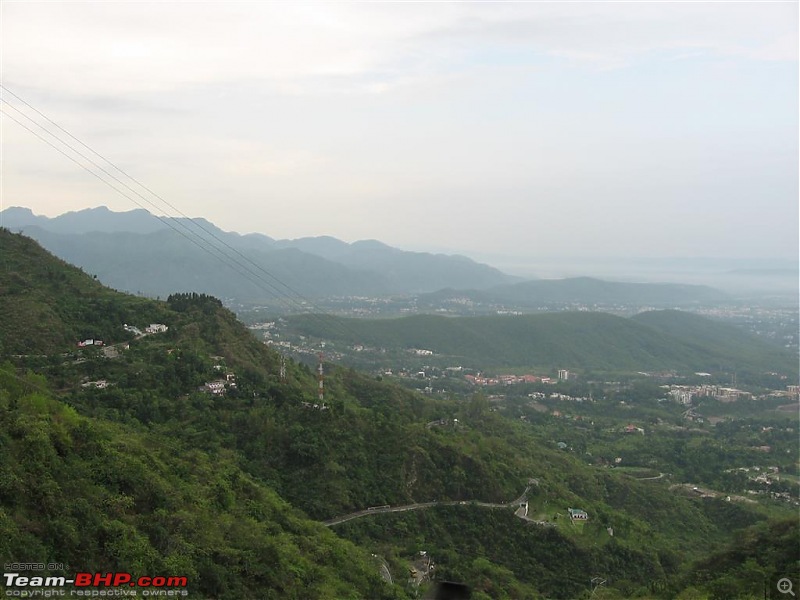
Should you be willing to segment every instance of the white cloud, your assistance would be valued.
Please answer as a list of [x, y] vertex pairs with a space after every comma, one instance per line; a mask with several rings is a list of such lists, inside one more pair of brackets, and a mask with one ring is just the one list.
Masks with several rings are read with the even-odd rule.
[[333, 78], [350, 84], [350, 92], [381, 92], [414, 73], [436, 76], [461, 68], [478, 54], [504, 48], [526, 48], [543, 56], [565, 57], [577, 63], [610, 68], [621, 67], [659, 50], [681, 51], [703, 48], [714, 54], [742, 56], [759, 60], [792, 60], [797, 58], [796, 5], [792, 4], [480, 4], [183, 3], [6, 3], [3, 9], [4, 78], [11, 84], [90, 94], [164, 91], [190, 85], [250, 80], [263, 81], [290, 93], [316, 92], [315, 84], [329, 87]]
[[[797, 4], [645, 3], [220, 3], [48, 2], [2, 4], [3, 79], [8, 85], [189, 214], [203, 215], [229, 229], [288, 236], [329, 233], [343, 238], [378, 237], [394, 243], [437, 235], [443, 245], [466, 248], [472, 243], [508, 251], [530, 244], [590, 244], [613, 238], [619, 249], [656, 238], [624, 232], [645, 218], [641, 197], [660, 204], [664, 230], [679, 227], [687, 198], [711, 215], [733, 196], [744, 215], [756, 201], [786, 214], [787, 198], [796, 204], [797, 168], [790, 162], [797, 154]], [[110, 191], [83, 174], [67, 177], [71, 164], [6, 120], [4, 172], [5, 197], [17, 204], [35, 201], [46, 215], [97, 203], [123, 208]], [[755, 223], [748, 244], [796, 249], [797, 234], [788, 216], [775, 225]], [[720, 248], [737, 249], [742, 242], [722, 225], [712, 230]], [[607, 230], [597, 238], [598, 215], [604, 216]], [[551, 227], [569, 221], [568, 231]]]

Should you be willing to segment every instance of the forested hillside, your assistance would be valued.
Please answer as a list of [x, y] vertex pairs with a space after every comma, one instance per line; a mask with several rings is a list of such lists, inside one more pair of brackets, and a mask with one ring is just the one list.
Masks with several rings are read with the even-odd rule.
[[758, 339], [734, 327], [694, 315], [675, 311], [653, 311], [628, 319], [604, 313], [575, 312], [528, 315], [453, 318], [429, 315], [421, 315], [392, 319], [353, 319], [300, 315], [287, 318], [293, 332], [350, 345], [359, 344], [392, 349], [422, 348], [432, 351], [443, 360], [475, 368], [502, 367], [537, 367], [608, 370], [658, 370], [671, 369], [695, 371], [718, 371], [720, 366], [745, 372], [777, 371], [797, 378], [797, 357], [785, 349]]
[[235, 454], [222, 448], [205, 452], [184, 441], [168, 437], [142, 427], [80, 416], [72, 407], [53, 399], [42, 377], [17, 377], [8, 364], [0, 369], [0, 458], [0, 554], [6, 563], [27, 562], [33, 557], [44, 563], [64, 563], [67, 576], [77, 571], [132, 572], [137, 575], [167, 574], [187, 577], [193, 597], [222, 598], [393, 598], [397, 595], [380, 580], [373, 561], [367, 553], [312, 522], [239, 467]]
[[[496, 412], [484, 395], [435, 399], [326, 363], [324, 403], [317, 398], [317, 377], [308, 366], [284, 359], [257, 340], [213, 297], [193, 293], [173, 294], [164, 303], [134, 298], [104, 288], [75, 268], [54, 259], [31, 240], [0, 229], [0, 301], [14, 309], [0, 314], [4, 366], [0, 375], [1, 464], [0, 479], [0, 552], [9, 560], [39, 559], [66, 563], [71, 570], [130, 570], [145, 576], [160, 572], [187, 576], [195, 598], [403, 598], [420, 592], [403, 579], [418, 552], [434, 552], [442, 577], [468, 582], [478, 598], [578, 598], [593, 593], [586, 574], [598, 572], [609, 578], [609, 589], [625, 597], [652, 595], [652, 581], [661, 582], [661, 598], [673, 597], [694, 563], [726, 548], [735, 533], [788, 513], [784, 507], [710, 500], [672, 492], [663, 481], [640, 481], [615, 470], [596, 466], [592, 457], [557, 446], [551, 429], [535, 427]], [[431, 502], [429, 509], [411, 513], [378, 514], [326, 528], [318, 521], [371, 507], [416, 505]], [[520, 498], [529, 506], [530, 520], [515, 517], [510, 501]], [[591, 515], [587, 523], [575, 523], [563, 515], [577, 506]], [[104, 337], [104, 346], [76, 347], [82, 336]], [[47, 315], [47, 327], [37, 331], [26, 326], [38, 314]], [[394, 584], [380, 580], [382, 563], [395, 574]], [[149, 323], [167, 326], [143, 333]]]

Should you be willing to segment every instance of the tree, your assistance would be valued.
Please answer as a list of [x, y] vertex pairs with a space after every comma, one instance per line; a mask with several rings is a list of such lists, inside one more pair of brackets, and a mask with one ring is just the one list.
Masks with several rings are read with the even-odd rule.
[[481, 392], [476, 392], [472, 397], [468, 405], [467, 414], [471, 419], [477, 420], [485, 416], [488, 412], [490, 405], [486, 396]]

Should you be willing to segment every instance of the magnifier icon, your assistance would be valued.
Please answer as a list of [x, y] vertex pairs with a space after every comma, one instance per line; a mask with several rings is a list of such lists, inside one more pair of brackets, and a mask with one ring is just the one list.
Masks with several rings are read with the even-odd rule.
[[777, 587], [778, 591], [782, 594], [789, 594], [794, 597], [797, 595], [793, 592], [793, 584], [791, 580], [787, 578], [781, 578], [777, 583]]

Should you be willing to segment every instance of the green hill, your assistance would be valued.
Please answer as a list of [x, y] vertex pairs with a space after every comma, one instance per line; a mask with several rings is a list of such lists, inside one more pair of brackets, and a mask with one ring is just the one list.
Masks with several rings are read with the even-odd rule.
[[[685, 344], [696, 351], [715, 358], [722, 364], [745, 369], [760, 368], [771, 370], [769, 365], [774, 365], [774, 370], [780, 370], [779, 366], [786, 364], [787, 355], [791, 356], [785, 349], [770, 341], [759, 338], [736, 327], [684, 311], [666, 310], [644, 312], [632, 317], [633, 321], [642, 324], [679, 339]], [[797, 358], [794, 356], [794, 364], [797, 365]]]
[[[6, 562], [30, 562], [32, 555], [43, 562], [65, 563], [66, 575], [81, 571], [131, 571], [136, 575], [168, 574], [187, 577], [194, 598], [394, 598], [398, 592], [382, 582], [371, 557], [288, 505], [269, 487], [243, 470], [235, 450], [225, 448], [216, 440], [200, 445], [191, 436], [168, 436], [148, 418], [132, 419], [129, 414], [154, 415], [158, 407], [184, 410], [187, 406], [164, 407], [175, 399], [168, 390], [191, 379], [192, 366], [174, 365], [171, 372], [135, 359], [107, 359], [90, 347], [75, 361], [75, 335], [103, 335], [109, 343], [127, 339], [121, 321], [143, 324], [161, 318], [180, 330], [167, 344], [181, 346], [185, 340], [204, 336], [246, 373], [254, 352], [264, 355], [261, 346], [248, 335], [230, 337], [225, 329], [230, 313], [219, 310], [219, 301], [195, 297], [193, 305], [206, 319], [181, 328], [180, 315], [165, 304], [126, 296], [104, 288], [80, 271], [48, 255], [30, 239], [0, 230], [0, 287], [4, 308], [0, 322], [5, 355], [44, 372], [47, 376], [21, 375], [10, 363], [0, 367], [0, 495], [0, 553]], [[88, 376], [100, 377], [105, 366], [115, 376], [114, 406], [90, 407], [88, 397], [98, 399], [78, 384]], [[41, 328], [31, 327], [31, 314], [42, 319]], [[48, 388], [53, 381], [63, 388], [58, 395]], [[127, 400], [137, 406], [127, 414], [123, 406]], [[176, 352], [176, 358], [189, 361], [190, 353]], [[146, 355], [150, 350], [143, 341], [139, 349]], [[191, 358], [200, 357], [200, 344]], [[17, 356], [31, 350], [36, 356]], [[148, 393], [160, 387], [160, 395]]]
[[79, 269], [53, 257], [28, 238], [2, 230], [0, 237], [0, 300], [4, 309], [0, 312], [0, 354], [42, 354], [67, 351], [74, 348], [78, 341], [89, 338], [120, 341], [128, 337], [119, 326], [125, 323], [163, 322], [166, 317], [164, 307], [146, 300], [117, 293], [105, 287]]
[[0, 442], [4, 450], [0, 457], [0, 553], [6, 562], [29, 562], [32, 556], [45, 563], [65, 563], [66, 576], [78, 570], [105, 572], [132, 571], [136, 576], [162, 574], [188, 577], [189, 591], [201, 597], [272, 598], [332, 598], [395, 597], [380, 580], [368, 555], [307, 518], [237, 466], [235, 456], [228, 452], [207, 453], [139, 428], [78, 415], [74, 410], [52, 399], [36, 378], [17, 378], [6, 368], [0, 370]]
[[796, 585], [800, 574], [800, 528], [795, 518], [759, 524], [738, 533], [734, 542], [728, 547], [696, 564], [684, 583], [695, 590], [706, 590], [711, 598], [781, 598], [787, 595], [777, 590], [777, 583], [783, 578], [790, 578]]
[[[647, 313], [632, 320], [602, 313], [575, 312], [517, 316], [465, 317], [454, 318], [424, 315], [394, 319], [372, 320], [309, 316], [295, 316], [287, 318], [292, 330], [304, 335], [335, 340], [349, 345], [358, 344], [397, 349], [424, 348], [432, 351], [446, 361], [476, 368], [493, 368], [509, 366], [538, 366], [604, 370], [717, 370], [722, 367], [797, 374], [797, 361], [789, 352], [763, 342], [733, 327], [684, 313]], [[667, 322], [681, 324], [673, 329]]]
[[[193, 598], [402, 598], [416, 595], [401, 581], [413, 555], [427, 547], [435, 550], [442, 574], [469, 583], [478, 597], [573, 598], [590, 593], [583, 572], [613, 572], [615, 590], [629, 596], [645, 591], [653, 578], [673, 579], [683, 574], [691, 560], [701, 560], [730, 541], [733, 532], [765, 520], [782, 509], [701, 500], [672, 493], [665, 482], [644, 482], [588, 463], [585, 456], [557, 449], [549, 428], [530, 426], [492, 411], [486, 398], [434, 400], [347, 369], [326, 365], [325, 410], [317, 409], [317, 377], [307, 366], [287, 360], [283, 377], [281, 357], [256, 340], [217, 299], [199, 294], [174, 294], [165, 303], [133, 298], [98, 286], [90, 277], [48, 255], [31, 240], [0, 230], [2, 301], [46, 312], [56, 337], [48, 338], [22, 324], [2, 320], [5, 365], [0, 373], [0, 551], [6, 559], [64, 562], [69, 570], [131, 570], [140, 575], [167, 574], [187, 577]], [[411, 514], [377, 515], [327, 529], [317, 521], [373, 506], [425, 503], [439, 500], [460, 503]], [[555, 524], [542, 528], [515, 518], [509, 508], [479, 506], [478, 502], [505, 504], [527, 487], [532, 513]], [[95, 348], [76, 349], [71, 336], [94, 325], [109, 343], [123, 342], [111, 356]], [[131, 339], [120, 323], [140, 326], [154, 321], [168, 324], [166, 332]], [[580, 528], [559, 517], [570, 507], [582, 507], [592, 519]], [[401, 583], [384, 584], [372, 554], [384, 556]], [[224, 395], [213, 395], [199, 389], [206, 381], [230, 376]], [[473, 323], [461, 332], [463, 342], [477, 341], [486, 331]], [[618, 321], [589, 320], [600, 338]], [[567, 319], [578, 341], [589, 325]], [[45, 355], [20, 352], [27, 343]], [[636, 331], [656, 331], [623, 319]], [[506, 336], [520, 324], [504, 321]], [[421, 323], [444, 328], [439, 320]], [[430, 426], [442, 418], [448, 426]]]

